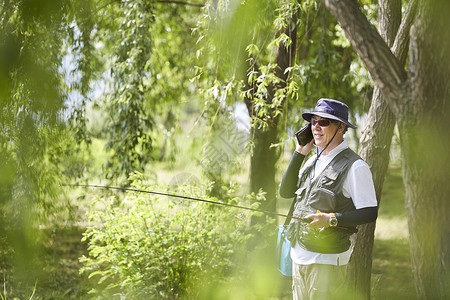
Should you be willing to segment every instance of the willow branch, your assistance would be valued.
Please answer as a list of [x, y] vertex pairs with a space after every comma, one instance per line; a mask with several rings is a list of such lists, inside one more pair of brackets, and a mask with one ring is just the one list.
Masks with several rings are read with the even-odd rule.
[[196, 3], [183, 1], [169, 0], [158, 0], [157, 3], [162, 3], [177, 4], [191, 6], [200, 7], [202, 7], [206, 4], [200, 3]]

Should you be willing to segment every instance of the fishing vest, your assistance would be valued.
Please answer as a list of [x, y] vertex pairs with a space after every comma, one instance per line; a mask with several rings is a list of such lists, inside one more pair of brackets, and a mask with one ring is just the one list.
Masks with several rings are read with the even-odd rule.
[[321, 231], [309, 228], [305, 228], [306, 224], [294, 218], [302, 218], [307, 215], [316, 213], [319, 211], [325, 213], [342, 213], [356, 209], [351, 198], [345, 197], [342, 191], [343, 185], [350, 168], [355, 161], [361, 159], [355, 152], [348, 148], [336, 155], [320, 174], [313, 181], [310, 177], [311, 170], [315, 167], [315, 161], [305, 167], [303, 172], [299, 175], [299, 187], [296, 193], [297, 197], [293, 214], [294, 217], [288, 229], [287, 236], [294, 246], [296, 242], [303, 248], [310, 251], [320, 253], [341, 253], [347, 251], [351, 244], [349, 237], [357, 231], [356, 227], [328, 227]]

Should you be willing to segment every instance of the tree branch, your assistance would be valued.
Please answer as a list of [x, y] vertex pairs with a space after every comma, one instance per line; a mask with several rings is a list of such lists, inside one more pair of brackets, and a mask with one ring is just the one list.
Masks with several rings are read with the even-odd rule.
[[380, 90], [390, 101], [395, 102], [405, 94], [407, 74], [404, 67], [394, 55], [389, 48], [374, 26], [372, 26], [365, 16], [360, 10], [357, 2], [353, 0], [326, 0], [326, 6], [335, 17], [345, 32], [354, 49], [365, 64], [375, 83]]
[[409, 35], [410, 29], [412, 25], [416, 15], [417, 9], [417, 0], [410, 0], [406, 9], [400, 26], [395, 39], [394, 44], [391, 49], [393, 53], [397, 58], [402, 65], [406, 64], [407, 53], [408, 53]]
[[389, 47], [392, 47], [402, 19], [402, 14], [401, 10], [402, 6], [402, 0], [378, 0], [378, 31], [380, 35], [384, 40]]
[[[244, 86], [243, 90], [246, 91], [251, 91], [252, 95], [252, 96], [247, 95], [247, 93], [245, 94], [244, 99], [244, 104], [245, 102], [250, 117], [253, 117], [254, 113], [253, 102], [253, 95], [255, 91], [255, 82], [253, 81], [249, 82], [248, 78], [244, 81]], [[253, 62], [249, 69], [246, 71], [249, 73], [245, 75], [248, 77], [248, 75], [253, 70], [259, 73], [259, 67], [254, 58]]]

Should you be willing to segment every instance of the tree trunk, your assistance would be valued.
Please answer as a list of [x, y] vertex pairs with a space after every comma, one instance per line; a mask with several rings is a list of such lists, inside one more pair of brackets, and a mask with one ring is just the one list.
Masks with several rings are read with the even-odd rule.
[[450, 9], [450, 2], [446, 0], [422, 1], [418, 7], [418, 14], [411, 33], [411, 41], [408, 74], [401, 67], [402, 63], [387, 51], [387, 45], [381, 42], [361, 13], [355, 11], [356, 2], [352, 0], [328, 0], [327, 5], [341, 24], [355, 49], [364, 62], [381, 93], [385, 96], [390, 108], [397, 118], [401, 142], [403, 175], [410, 239], [411, 255], [416, 288], [419, 299], [450, 299], [450, 257], [449, 253], [450, 231], [448, 220], [450, 185], [447, 181], [450, 177], [450, 160], [447, 154], [450, 147], [450, 137], [447, 132], [450, 125], [449, 113], [450, 89], [450, 66], [448, 62], [450, 55], [450, 19], [446, 15]]
[[[377, 88], [375, 87], [371, 106], [367, 123], [360, 141], [361, 145], [359, 153], [362, 158], [367, 162], [371, 169], [378, 203], [380, 204], [382, 190], [385, 176], [389, 162], [389, 154], [395, 120], [394, 116], [385, 103]], [[347, 270], [347, 281], [351, 291], [355, 293], [352, 298], [359, 299], [370, 299], [370, 290], [372, 263], [372, 254], [374, 239], [375, 223], [363, 225], [358, 227], [359, 231], [355, 239], [355, 246], [353, 254]]]
[[448, 131], [450, 124], [449, 116], [450, 86], [450, 22], [447, 15], [450, 10], [450, 1], [424, 1], [418, 12], [418, 18], [411, 33], [410, 80], [411, 100], [402, 106], [399, 125], [403, 162], [403, 173], [410, 240], [411, 255], [416, 288], [419, 299], [450, 299], [450, 229], [448, 220], [450, 187], [450, 161], [448, 154], [450, 147], [450, 138]]
[[[373, 177], [378, 204], [380, 204], [384, 180], [389, 162], [389, 155], [395, 121], [394, 115], [389, 109], [378, 88], [375, 86], [367, 122], [360, 140], [360, 147], [359, 154], [370, 166]], [[370, 291], [372, 263], [372, 255], [374, 240], [375, 223], [359, 226], [359, 231], [355, 239], [355, 246], [353, 254], [347, 270], [347, 281], [350, 288], [349, 291], [354, 293], [351, 298], [358, 299], [370, 299]], [[379, 1], [378, 24], [380, 34], [389, 46], [393, 45], [400, 24], [401, 16], [401, 0], [389, 1]], [[406, 48], [406, 43], [404, 43], [404, 48]]]
[[[262, 204], [261, 209], [269, 211], [276, 211], [276, 193], [277, 189], [275, 179], [276, 162], [278, 161], [279, 155], [275, 147], [271, 147], [271, 145], [278, 143], [278, 129], [279, 115], [272, 114], [267, 128], [263, 130], [253, 128], [253, 138], [254, 146], [251, 158], [250, 175], [250, 192], [257, 192], [261, 189], [266, 192], [266, 201]], [[277, 67], [275, 71], [276, 76], [282, 80], [278, 85], [269, 87], [269, 94], [267, 102], [271, 103], [276, 91], [285, 87], [289, 77], [289, 73], [285, 72], [287, 68], [293, 65], [295, 57], [297, 40], [297, 21], [298, 15], [294, 14], [290, 23], [291, 25], [286, 28], [283, 33], [290, 37], [292, 42], [288, 49], [282, 44], [279, 46], [276, 57], [276, 61]], [[247, 98], [245, 100], [250, 117], [254, 115], [253, 106], [253, 99]]]
[[262, 188], [266, 193], [266, 200], [262, 205], [261, 209], [269, 211], [275, 211], [276, 209], [275, 195], [276, 191], [275, 176], [275, 165], [278, 159], [278, 156], [274, 147], [270, 147], [272, 143], [276, 143], [278, 137], [276, 124], [270, 124], [266, 130], [256, 132], [254, 138], [254, 146], [253, 153], [251, 157], [250, 172], [250, 191], [256, 193]]

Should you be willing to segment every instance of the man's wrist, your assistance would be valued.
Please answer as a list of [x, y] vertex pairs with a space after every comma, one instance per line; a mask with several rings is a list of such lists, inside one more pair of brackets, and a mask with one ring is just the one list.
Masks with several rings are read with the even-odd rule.
[[328, 225], [331, 227], [336, 227], [338, 225], [338, 221], [334, 213], [330, 213], [330, 217], [328, 221]]
[[307, 156], [303, 154], [302, 154], [297, 148], [294, 152], [294, 155], [297, 155], [302, 157], [303, 158]]

